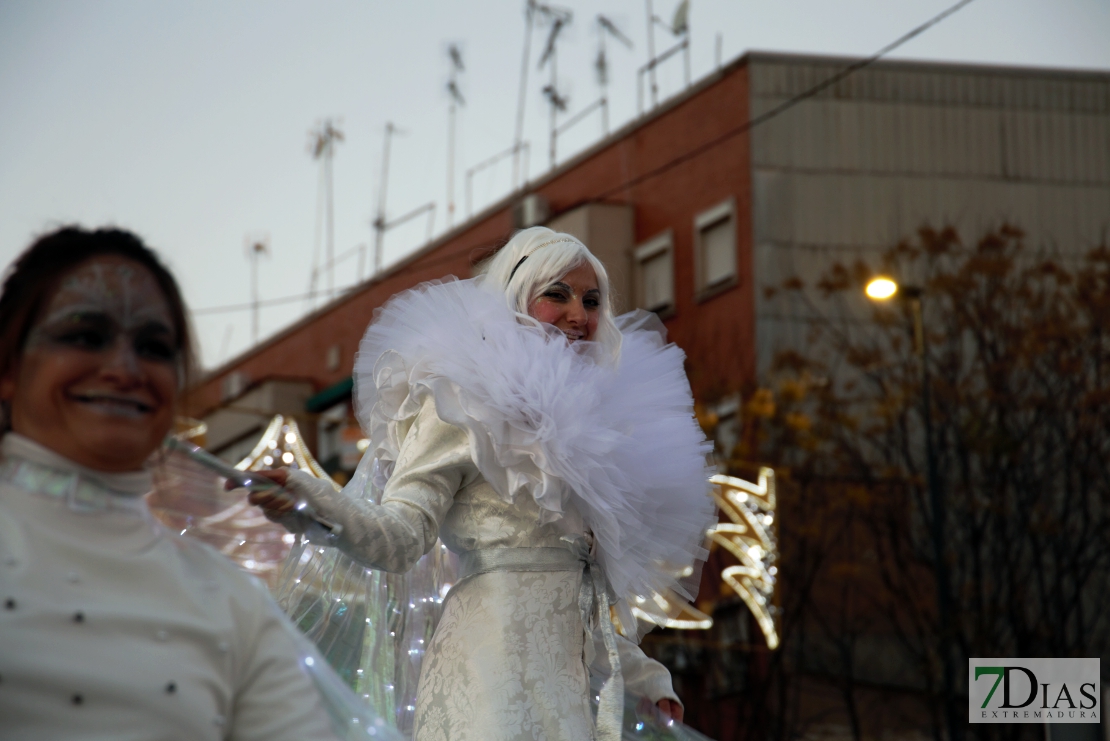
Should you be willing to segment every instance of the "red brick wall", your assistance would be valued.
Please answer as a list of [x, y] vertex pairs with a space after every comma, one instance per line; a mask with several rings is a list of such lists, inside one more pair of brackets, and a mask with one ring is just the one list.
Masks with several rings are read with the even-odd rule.
[[[671, 339], [686, 351], [691, 382], [697, 399], [706, 401], [735, 390], [754, 377], [754, 299], [751, 275], [752, 253], [750, 153], [747, 134], [737, 136], [657, 176], [629, 188], [619, 190], [605, 202], [634, 205], [636, 243], [644, 242], [669, 228], [674, 234], [675, 310], [666, 323]], [[746, 67], [738, 67], [567, 172], [561, 173], [536, 190], [546, 196], [555, 213], [613, 190], [718, 137], [748, 119], [748, 88]], [[736, 202], [738, 285], [699, 304], [695, 301], [694, 252], [694, 216], [731, 197]]]
[[[669, 228], [673, 230], [675, 267], [675, 311], [666, 321], [671, 338], [688, 354], [688, 370], [696, 398], [705, 402], [737, 389], [754, 378], [754, 301], [752, 276], [750, 149], [747, 134], [736, 136], [698, 156], [629, 188], [621, 186], [730, 131], [748, 118], [748, 68], [742, 61], [701, 84], [683, 98], [668, 104], [648, 120], [626, 128], [606, 144], [588, 152], [534, 185], [533, 190], [547, 198], [553, 214], [596, 200], [635, 206], [635, 242], [643, 242]], [[309, 378], [320, 390], [349, 375], [358, 342], [374, 311], [392, 295], [423, 281], [448, 275], [469, 276], [472, 263], [511, 236], [509, 205], [503, 203], [358, 291], [321, 310], [205, 377], [190, 396], [188, 408], [192, 416], [201, 416], [221, 403], [221, 380], [233, 371], [244, 372], [252, 382], [275, 376]], [[736, 202], [738, 284], [699, 304], [694, 298], [694, 216], [731, 197]], [[342, 349], [339, 369], [326, 370], [326, 350], [337, 343]]]

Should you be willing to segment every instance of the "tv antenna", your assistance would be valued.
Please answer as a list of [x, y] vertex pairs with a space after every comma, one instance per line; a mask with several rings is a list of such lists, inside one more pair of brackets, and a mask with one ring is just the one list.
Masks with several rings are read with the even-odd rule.
[[607, 93], [609, 77], [606, 37], [610, 35], [631, 49], [632, 41], [607, 17], [599, 14], [596, 19], [599, 42], [598, 55], [594, 64], [600, 91], [600, 97], [557, 127], [553, 129], [552, 151], [554, 152], [556, 139], [575, 125], [584, 120], [596, 110], [601, 110], [603, 135], [607, 136], [609, 132], [608, 98]]
[[523, 133], [524, 105], [526, 95], [530, 56], [530, 46], [535, 10], [535, 0], [527, 0], [525, 12], [526, 22], [520, 88], [518, 94], [518, 105], [513, 144], [509, 151], [513, 154], [512, 187], [514, 191], [519, 187], [520, 153]]
[[537, 68], [542, 69], [550, 60], [550, 82], [542, 90], [543, 95], [548, 99], [550, 108], [550, 164], [553, 169], [556, 162], [556, 122], [558, 113], [566, 111], [570, 99], [558, 91], [557, 60], [557, 43], [561, 32], [571, 22], [573, 15], [571, 10], [548, 5], [536, 5], [544, 21], [551, 25], [547, 40]]
[[[652, 107], [658, 105], [658, 87], [656, 73], [656, 67], [680, 51], [684, 51], [685, 77], [685, 85], [690, 86], [689, 19], [689, 0], [681, 0], [676, 9], [669, 24], [653, 13], [652, 0], [645, 0], [647, 12], [649, 62], [638, 70], [638, 97], [640, 114], [644, 111], [643, 98], [643, 76], [646, 72], [649, 76]], [[654, 32], [656, 24], [662, 27], [681, 40], [677, 44], [657, 56], [655, 55]]]
[[[435, 212], [435, 202], [430, 202], [392, 220], [386, 220], [387, 188], [388, 184], [391, 141], [394, 134], [401, 135], [405, 133], [391, 122], [386, 122], [385, 135], [377, 214], [372, 223], [375, 233], [374, 256], [374, 275], [380, 274], [383, 265], [384, 239], [386, 232], [424, 213], [428, 213], [427, 240], [430, 241], [433, 233]], [[360, 263], [359, 272], [361, 280], [363, 259], [360, 252]]]
[[[334, 120], [329, 118], [311, 132], [308, 150], [314, 159], [320, 162], [320, 184], [318, 192], [318, 202], [316, 244], [309, 292], [311, 300], [315, 298], [319, 269], [320, 222], [323, 218], [325, 230], [326, 263], [332, 266], [334, 254], [334, 234], [333, 157], [336, 143], [344, 141], [344, 135]], [[327, 290], [330, 299], [334, 291], [334, 270], [329, 267], [327, 271]], [[321, 196], [324, 203], [322, 212], [320, 208]]]
[[533, 0], [527, 0], [525, 7], [525, 35], [521, 70], [516, 123], [513, 144], [509, 151], [513, 155], [512, 186], [514, 190], [522, 186], [527, 177], [522, 175], [521, 159], [525, 149], [523, 138], [524, 118], [526, 106], [532, 34], [538, 17], [542, 23], [552, 23], [559, 18], [564, 18], [563, 24], [570, 21], [570, 11]]
[[448, 129], [447, 208], [447, 229], [453, 226], [455, 207], [455, 159], [456, 137], [456, 111], [458, 106], [465, 106], [465, 100], [459, 88], [458, 81], [458, 75], [465, 70], [460, 47], [456, 44], [450, 44], [447, 51], [451, 67], [450, 76], [446, 87], [450, 98]]
[[[374, 256], [373, 273], [378, 274], [381, 270], [383, 257], [389, 164], [392, 137], [395, 132], [401, 133], [392, 122], [387, 122], [385, 128], [383, 154], [381, 174], [379, 182], [379, 194], [377, 214], [372, 224], [375, 230]], [[360, 256], [360, 280], [362, 276], [362, 260]]]
[[607, 94], [609, 79], [609, 66], [606, 45], [606, 36], [611, 36], [629, 49], [633, 49], [633, 43], [612, 20], [599, 13], [596, 19], [598, 28], [599, 46], [595, 66], [596, 75], [601, 94], [600, 105], [602, 111], [604, 135], [608, 135], [609, 131], [608, 101]]
[[250, 266], [251, 296], [252, 326], [252, 343], [257, 343], [259, 334], [260, 314], [260, 302], [258, 280], [258, 261], [260, 257], [269, 257], [270, 253], [269, 246], [269, 235], [263, 232], [247, 235], [244, 239], [244, 247]]

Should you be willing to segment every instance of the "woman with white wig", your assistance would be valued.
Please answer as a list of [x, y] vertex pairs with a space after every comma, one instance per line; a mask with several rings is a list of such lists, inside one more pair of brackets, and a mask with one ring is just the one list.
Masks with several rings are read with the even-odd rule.
[[[475, 279], [427, 283], [395, 297], [379, 311], [362, 341], [355, 365], [356, 411], [370, 444], [351, 485], [340, 493], [297, 471], [274, 471], [270, 475], [309, 502], [321, 517], [340, 526], [336, 546], [365, 567], [403, 573], [440, 540], [460, 558], [460, 578], [445, 598], [442, 616], [424, 658], [415, 710], [416, 739], [619, 739], [625, 691], [649, 699], [674, 719], [683, 714], [666, 669], [636, 646], [642, 634], [667, 618], [668, 594], [693, 599], [706, 529], [715, 518], [707, 491], [706, 442], [692, 416], [692, 400], [679, 348], [665, 343], [660, 322], [646, 313], [613, 318], [606, 269], [577, 238], [538, 227], [518, 232]], [[251, 495], [273, 519], [294, 524], [285, 505], [262, 494]], [[596, 723], [590, 715], [591, 676], [601, 685]]]

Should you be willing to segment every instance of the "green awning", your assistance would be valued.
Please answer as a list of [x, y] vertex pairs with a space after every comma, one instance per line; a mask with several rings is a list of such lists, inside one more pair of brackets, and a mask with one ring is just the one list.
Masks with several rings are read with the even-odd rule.
[[348, 377], [335, 384], [324, 389], [306, 400], [305, 408], [308, 413], [319, 413], [343, 401], [351, 396], [353, 387], [353, 377]]

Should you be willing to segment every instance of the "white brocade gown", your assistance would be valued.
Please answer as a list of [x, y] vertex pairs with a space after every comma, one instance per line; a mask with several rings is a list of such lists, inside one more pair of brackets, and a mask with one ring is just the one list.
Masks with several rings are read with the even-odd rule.
[[[600, 638], [585, 630], [577, 602], [582, 572], [499, 572], [477, 574], [459, 583], [446, 598], [442, 617], [424, 657], [415, 712], [415, 737], [420, 741], [591, 740], [594, 726], [589, 703], [590, 670], [608, 675], [608, 663]], [[562, 536], [583, 533], [580, 516], [568, 511], [556, 524], [540, 525], [540, 509], [531, 496], [518, 496], [511, 504], [498, 495], [474, 465], [466, 431], [440, 420], [430, 396], [410, 423], [380, 505], [318, 490], [311, 503], [320, 514], [344, 527], [337, 546], [364, 565], [396, 572], [407, 570], [440, 539], [454, 552], [498, 548], [566, 547]], [[618, 637], [625, 688], [656, 703], [661, 698], [676, 699], [668, 671], [629, 641]]]

